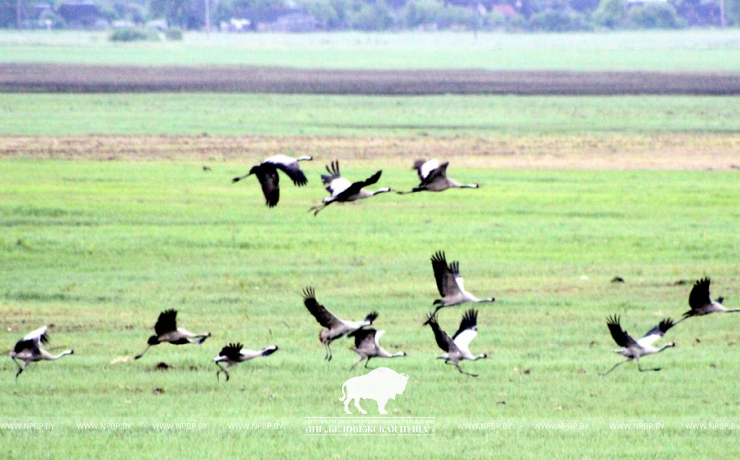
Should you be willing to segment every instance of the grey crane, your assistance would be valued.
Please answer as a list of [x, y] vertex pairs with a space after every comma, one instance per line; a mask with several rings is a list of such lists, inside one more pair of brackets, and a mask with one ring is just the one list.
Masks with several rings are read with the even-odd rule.
[[391, 188], [382, 188], [372, 192], [363, 189], [365, 187], [377, 183], [382, 174], [382, 170], [378, 171], [370, 177], [364, 180], [351, 183], [345, 178], [341, 176], [338, 160], [331, 161], [331, 166], [326, 166], [329, 175], [321, 175], [322, 181], [330, 195], [329, 197], [323, 199], [321, 205], [312, 207], [309, 211], [314, 211], [314, 216], [327, 206], [335, 202], [349, 202], [367, 198], [383, 193], [391, 192]]
[[361, 328], [350, 333], [347, 337], [354, 337], [354, 341], [355, 345], [353, 350], [360, 355], [359, 360], [352, 365], [349, 370], [353, 369], [364, 360], [366, 360], [364, 368], [367, 368], [371, 358], [394, 358], [407, 356], [406, 352], [401, 351], [392, 354], [380, 346], [379, 341], [381, 337], [385, 334], [385, 330], [377, 330], [373, 328]]
[[230, 378], [228, 371], [222, 367], [220, 363], [225, 362], [227, 367], [230, 367], [239, 363], [259, 357], [269, 356], [278, 350], [278, 346], [274, 345], [263, 348], [260, 350], [253, 350], [243, 349], [243, 345], [240, 343], [231, 343], [224, 347], [223, 347], [219, 354], [213, 358], [213, 362], [221, 369], [217, 373], [217, 381], [221, 372], [223, 372], [226, 376], [226, 380], [227, 382]]
[[432, 255], [431, 260], [438, 291], [443, 298], [437, 299], [432, 304], [437, 306], [435, 312], [442, 308], [457, 305], [466, 302], [480, 303], [487, 302], [494, 302], [495, 298], [492, 297], [480, 299], [465, 290], [463, 278], [459, 270], [459, 261], [453, 261], [448, 265], [444, 251], [439, 251]]
[[330, 343], [337, 339], [342, 337], [349, 333], [372, 324], [379, 314], [376, 312], [369, 313], [363, 321], [348, 321], [339, 318], [332, 313], [317, 301], [315, 297], [315, 292], [312, 287], [308, 287], [303, 290], [304, 305], [322, 327], [326, 328], [320, 331], [319, 335], [319, 339], [326, 349], [325, 361], [331, 361], [332, 355], [330, 348]]
[[429, 160], [421, 159], [414, 162], [413, 169], [416, 170], [420, 180], [420, 184], [409, 191], [399, 191], [398, 194], [407, 194], [424, 191], [439, 192], [452, 188], [480, 188], [479, 184], [461, 184], [452, 179], [447, 177], [446, 172], [449, 162], [445, 162], [441, 164], [435, 159]]
[[459, 372], [476, 378], [479, 375], [466, 372], [460, 367], [459, 362], [462, 360], [467, 360], [474, 361], [488, 358], [487, 354], [482, 354], [474, 355], [470, 352], [469, 347], [470, 343], [477, 335], [478, 330], [477, 323], [478, 310], [470, 309], [464, 313], [458, 330], [451, 339], [445, 331], [443, 331], [436, 320], [436, 312], [428, 313], [426, 322], [423, 325], [429, 325], [433, 331], [437, 345], [445, 352], [437, 359], [443, 359], [446, 364], [450, 364], [455, 366]]
[[148, 350], [152, 346], [162, 343], [169, 343], [174, 345], [191, 344], [201, 345], [211, 334], [209, 331], [202, 334], [195, 334], [183, 328], [177, 327], [177, 311], [173, 309], [168, 309], [160, 314], [154, 327], [155, 331], [155, 335], [149, 337], [146, 349], [134, 358], [139, 360]]
[[280, 197], [278, 169], [284, 172], [293, 182], [295, 186], [304, 186], [308, 182], [306, 177], [299, 165], [299, 161], [310, 161], [314, 158], [310, 156], [301, 156], [297, 158], [293, 158], [285, 155], [276, 155], [266, 159], [261, 163], [252, 167], [247, 174], [232, 179], [233, 184], [254, 174], [260, 183], [266, 201], [266, 205], [271, 208], [277, 205]]
[[707, 277], [696, 281], [690, 293], [688, 301], [691, 309], [683, 314], [683, 318], [675, 323], [677, 324], [691, 317], [707, 315], [713, 313], [729, 313], [740, 312], [740, 308], [732, 309], [728, 309], [722, 305], [723, 297], [720, 297], [715, 301], [711, 299], [710, 290], [711, 279]]
[[[29, 333], [16, 343], [9, 355], [19, 369], [15, 376], [17, 381], [18, 376], [33, 362], [44, 361], [53, 361], [74, 353], [72, 349], [65, 350], [57, 355], [53, 355], [42, 347], [42, 344], [48, 343], [50, 339], [47, 333], [49, 326], [45, 325]], [[23, 366], [20, 365], [17, 360], [23, 361]]]
[[663, 352], [665, 349], [676, 346], [673, 342], [668, 342], [659, 348], [652, 346], [656, 341], [663, 337], [665, 333], [676, 324], [669, 318], [663, 320], [656, 326], [651, 329], [641, 338], [636, 340], [626, 331], [620, 326], [620, 318], [616, 315], [611, 317], [607, 317], [607, 325], [613, 339], [621, 348], [615, 349], [614, 352], [628, 358], [624, 361], [620, 361], [602, 375], [606, 375], [622, 364], [635, 360], [640, 372], [651, 371], [660, 371], [662, 368], [643, 369], [640, 365], [640, 357]]

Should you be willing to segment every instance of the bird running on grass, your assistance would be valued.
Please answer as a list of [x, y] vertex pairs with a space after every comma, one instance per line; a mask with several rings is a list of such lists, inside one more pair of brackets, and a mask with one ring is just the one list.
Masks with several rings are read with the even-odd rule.
[[420, 184], [409, 191], [399, 191], [398, 194], [407, 194], [424, 191], [439, 192], [452, 188], [480, 188], [479, 184], [461, 184], [452, 179], [447, 177], [446, 172], [449, 162], [445, 162], [441, 164], [435, 159], [429, 160], [421, 159], [415, 161], [412, 169], [416, 170], [420, 180]]
[[466, 302], [482, 303], [485, 302], [494, 302], [495, 298], [492, 297], [480, 299], [474, 296], [464, 289], [464, 281], [459, 269], [459, 261], [454, 261], [449, 264], [447, 263], [445, 253], [441, 250], [432, 255], [431, 260], [438, 291], [443, 298], [437, 299], [432, 303], [436, 306], [435, 314], [440, 309], [445, 307], [457, 305]]
[[690, 293], [688, 301], [691, 309], [683, 314], [683, 318], [676, 323], [677, 324], [693, 316], [702, 316], [714, 313], [727, 313], [740, 312], [740, 309], [728, 309], [722, 305], [723, 297], [719, 297], [716, 301], [712, 300], [710, 294], [710, 286], [711, 282], [710, 278], [706, 277], [696, 281]]
[[[44, 360], [53, 361], [74, 353], [72, 349], [66, 350], [57, 355], [53, 355], [40, 346], [49, 342], [48, 330], [48, 326], [45, 325], [29, 333], [16, 343], [9, 355], [19, 369], [16, 375], [16, 379], [32, 362], [36, 362]], [[23, 367], [15, 360], [20, 360], [24, 362]]]
[[148, 340], [148, 344], [145, 350], [134, 358], [139, 360], [148, 350], [152, 346], [162, 343], [169, 343], [174, 345], [191, 344], [201, 345], [211, 334], [209, 331], [202, 334], [196, 334], [186, 330], [187, 329], [177, 327], [176, 316], [177, 318], [177, 311], [172, 309], [161, 312], [154, 327], [156, 335], [151, 336]]
[[616, 315], [607, 318], [607, 325], [614, 341], [622, 348], [615, 349], [614, 352], [628, 358], [624, 361], [620, 361], [602, 375], [606, 375], [622, 364], [634, 360], [636, 361], [640, 372], [651, 371], [660, 371], [662, 368], [643, 369], [640, 365], [640, 357], [649, 355], [659, 353], [668, 348], [676, 346], [673, 342], [669, 342], [658, 348], [654, 347], [653, 343], [663, 337], [665, 333], [676, 324], [669, 318], [663, 320], [656, 326], [649, 331], [641, 338], [636, 340], [626, 331], [620, 326], [620, 318]]
[[321, 205], [310, 208], [309, 211], [314, 211], [314, 216], [327, 206], [334, 202], [349, 202], [371, 197], [383, 193], [391, 192], [391, 188], [381, 188], [374, 192], [370, 192], [362, 188], [377, 183], [382, 174], [382, 170], [378, 171], [370, 177], [364, 180], [351, 183], [345, 178], [341, 176], [338, 161], [332, 161], [331, 166], [326, 166], [329, 175], [321, 175], [322, 181], [331, 196], [323, 199]]
[[332, 358], [330, 347], [331, 342], [361, 328], [372, 325], [379, 314], [376, 312], [369, 313], [363, 321], [351, 321], [343, 320], [337, 317], [317, 301], [315, 297], [315, 293], [313, 287], [308, 287], [303, 290], [304, 305], [317, 321], [322, 326], [327, 329], [322, 329], [319, 334], [319, 339], [326, 349], [325, 361], [330, 361]]
[[371, 358], [394, 358], [408, 356], [404, 351], [391, 354], [379, 345], [379, 340], [385, 334], [385, 330], [377, 330], [373, 328], [361, 328], [350, 333], [347, 337], [354, 337], [354, 341], [355, 345], [353, 350], [360, 355], [359, 360], [352, 365], [349, 370], [353, 369], [364, 360], [366, 360], [364, 368], [367, 368]]
[[299, 161], [310, 161], [314, 158], [310, 156], [301, 156], [297, 158], [293, 158], [285, 155], [276, 155], [266, 159], [261, 163], [252, 167], [246, 175], [235, 177], [232, 182], [237, 182], [253, 174], [256, 175], [261, 185], [264, 196], [268, 207], [273, 207], [277, 205], [280, 197], [278, 169], [284, 172], [293, 181], [294, 185], [300, 187], [307, 184], [307, 178], [299, 166]]
[[219, 354], [213, 358], [213, 362], [221, 369], [217, 373], [217, 381], [221, 372], [223, 372], [226, 376], [226, 380], [227, 382], [230, 378], [228, 371], [221, 366], [220, 362], [225, 362], [228, 368], [236, 364], [256, 358], [270, 355], [278, 350], [278, 346], [274, 345], [266, 347], [260, 350], [246, 350], [241, 343], [231, 343], [224, 347], [223, 347]]
[[470, 343], [477, 335], [477, 310], [471, 309], [464, 313], [458, 330], [451, 339], [445, 331], [440, 328], [436, 318], [436, 312], [428, 313], [427, 320], [423, 325], [429, 325], [433, 331], [437, 345], [445, 352], [437, 359], [443, 359], [446, 364], [450, 364], [455, 366], [459, 372], [476, 378], [479, 374], [474, 374], [463, 371], [459, 364], [460, 360], [467, 360], [474, 361], [488, 358], [487, 354], [474, 355], [470, 352], [469, 347]]

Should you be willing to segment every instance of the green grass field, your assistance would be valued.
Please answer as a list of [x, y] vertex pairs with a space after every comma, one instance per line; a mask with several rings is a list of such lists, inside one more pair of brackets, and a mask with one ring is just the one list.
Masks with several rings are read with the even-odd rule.
[[740, 129], [740, 104], [737, 97], [571, 97], [447, 96], [398, 97], [211, 94], [103, 94], [68, 95], [50, 94], [5, 94], [0, 97], [0, 122], [4, 134], [20, 135], [153, 134], [198, 135], [202, 134], [236, 136], [249, 134], [279, 136], [470, 136], [560, 134], [569, 135], [587, 133], [609, 134], [630, 133], [737, 133]]
[[[16, 366], [7, 358], [0, 360], [0, 440], [2, 458], [419, 458], [732, 458], [738, 455], [737, 432], [740, 316], [718, 315], [688, 320], [665, 335], [678, 346], [641, 362], [662, 372], [639, 373], [631, 362], [605, 378], [598, 375], [620, 360], [604, 319], [616, 312], [627, 330], [640, 336], [667, 316], [677, 319], [685, 310], [693, 281], [711, 275], [713, 296], [724, 296], [727, 308], [740, 307], [740, 201], [737, 98], [681, 97], [360, 97], [157, 94], [133, 95], [0, 95], [0, 100], [0, 350], [7, 351], [29, 331], [53, 322], [51, 348], [74, 348], [75, 354], [54, 362], [33, 363], [15, 382]], [[109, 63], [272, 64], [268, 59], [326, 66], [346, 43], [367, 49], [341, 65], [393, 66], [468, 66], [494, 47], [531, 58], [530, 66], [546, 68], [562, 60], [537, 47], [552, 36], [432, 35], [356, 35], [205, 37], [187, 34], [185, 43], [115, 48], [101, 36], [85, 34], [16, 34], [0, 33], [0, 60]], [[406, 350], [407, 358], [370, 361], [410, 375], [406, 391], [388, 404], [389, 417], [434, 417], [434, 436], [308, 436], [305, 417], [344, 417], [341, 384], [366, 369], [347, 370], [356, 359], [347, 339], [333, 343], [334, 360], [327, 364], [317, 337], [320, 327], [302, 305], [301, 290], [312, 285], [320, 302], [347, 319], [360, 319], [373, 310], [380, 312], [376, 327], [387, 331], [382, 343], [389, 351]], [[736, 70], [737, 32], [700, 31], [681, 34], [559, 35], [549, 49], [597, 50], [575, 68], [597, 68], [613, 51], [623, 58], [633, 46], [645, 69], [694, 68], [712, 60], [704, 70]], [[437, 294], [429, 257], [438, 249], [459, 262], [467, 290], [498, 301], [479, 306], [479, 335], [470, 348], [490, 358], [461, 366], [480, 377], [464, 376], [442, 363], [431, 330], [421, 325]], [[420, 155], [451, 161], [449, 175], [461, 182], [478, 182], [482, 188], [405, 196], [386, 194], [354, 204], [329, 206], [316, 218], [307, 211], [326, 195], [318, 180], [325, 164], [338, 157], [347, 178], [362, 179], [383, 168], [379, 187], [409, 190], [418, 181], [409, 166]], [[280, 205], [268, 210], [255, 179], [232, 185], [231, 179], [268, 154], [311, 153], [317, 161], [303, 165], [310, 184], [296, 189], [284, 177]], [[181, 327], [214, 333], [201, 347], [158, 345], [137, 361], [160, 311], [177, 308]], [[240, 341], [251, 349], [277, 343], [277, 354], [232, 368], [230, 382], [217, 381], [212, 359], [226, 343]], [[440, 326], [454, 334], [465, 306], [441, 310]], [[480, 44], [458, 60], [443, 60], [454, 47], [435, 40]], [[259, 53], [226, 53], [239, 45], [227, 40], [246, 40]], [[126, 425], [126, 430], [85, 429], [94, 423]], [[279, 429], [241, 429], [238, 424], [279, 424]], [[510, 424], [510, 429], [472, 429], [469, 424]], [[12, 428], [22, 424], [54, 424], [50, 430]], [[370, 416], [377, 416], [375, 401], [362, 401]], [[161, 428], [176, 423], [195, 424], [196, 429]], [[304, 40], [307, 48], [296, 58], [295, 40]], [[557, 429], [546, 423], [574, 424], [578, 429]], [[438, 62], [430, 58], [434, 46], [442, 50]], [[514, 59], [500, 65], [520, 68]], [[399, 51], [397, 38], [410, 44]]]
[[[195, 162], [39, 161], [6, 158], [0, 171], [2, 344], [8, 348], [24, 333], [45, 323], [55, 323], [52, 346], [73, 347], [77, 353], [58, 362], [34, 364], [15, 383], [13, 362], [2, 360], [3, 422], [55, 423], [51, 432], [0, 430], [9, 458], [79, 456], [107, 458], [114, 448], [150, 458], [182, 455], [235, 457], [246, 447], [256, 456], [319, 456], [331, 451], [342, 457], [364, 452], [379, 454], [488, 457], [493, 451], [508, 457], [633, 457], [648, 453], [663, 458], [685, 458], [690, 451], [716, 456], [736, 452], [731, 431], [689, 431], [686, 422], [734, 423], [738, 401], [731, 388], [737, 372], [737, 322], [733, 316], [714, 316], [687, 321], [669, 335], [679, 346], [644, 362], [664, 367], [664, 372], [642, 374], [629, 364], [604, 379], [597, 374], [618, 361], [603, 318], [618, 312], [628, 330], [642, 334], [665, 316], [678, 317], [687, 307], [688, 285], [676, 286], [674, 282], [712, 275], [714, 295], [726, 295], [728, 307], [736, 306], [740, 239], [736, 230], [740, 184], [732, 171], [586, 171], [455, 169], [457, 179], [483, 184], [480, 190], [411, 196], [383, 195], [355, 205], [332, 205], [315, 218], [305, 211], [324, 195], [316, 180], [322, 162], [306, 166], [311, 183], [303, 189], [287, 187], [277, 208], [266, 210], [256, 182], [232, 185], [228, 180], [245, 169], [241, 164], [223, 163], [206, 172]], [[352, 319], [379, 310], [378, 327], [386, 330], [385, 347], [407, 351], [408, 358], [373, 362], [410, 375], [407, 391], [387, 405], [392, 416], [435, 416], [434, 438], [319, 438], [304, 436], [304, 416], [343, 416], [339, 390], [344, 380], [365, 371], [346, 371], [355, 358], [346, 340], [334, 343], [334, 361], [324, 364], [317, 324], [302, 306], [300, 290], [310, 284], [323, 304]], [[434, 359], [438, 354], [430, 329], [420, 326], [436, 295], [429, 258], [438, 248], [460, 261], [468, 290], [499, 299], [480, 307], [480, 333], [472, 349], [490, 354], [490, 359], [463, 366], [482, 375], [474, 380]], [[178, 308], [182, 326], [215, 334], [202, 347], [155, 347], [140, 361], [118, 362], [142, 350], [159, 310]], [[233, 368], [231, 382], [217, 382], [211, 358], [229, 341], [242, 341], [253, 348], [275, 343], [282, 349], [274, 356]], [[386, 168], [379, 186], [410, 188], [416, 180], [406, 168]], [[383, 166], [383, 161], [345, 160], [345, 175], [360, 178]], [[77, 429], [77, 423], [131, 423], [131, 431], [103, 432]], [[663, 431], [619, 431], [609, 426], [621, 422], [665, 424]], [[206, 423], [200, 432], [172, 430], [163, 435], [152, 423]], [[279, 431], [229, 430], [229, 423], [283, 423]], [[536, 429], [543, 422], [588, 423], [583, 432]], [[511, 431], [464, 430], [459, 423], [513, 423]], [[442, 310], [441, 326], [454, 333], [463, 308]], [[162, 360], [173, 367], [165, 372], [152, 370]], [[615, 274], [626, 278], [626, 284], [609, 283]], [[374, 401], [362, 404], [373, 415]]]
[[459, 69], [474, 68], [498, 70], [568, 70], [597, 71], [618, 70], [736, 72], [740, 70], [740, 32], [736, 29], [720, 30], [660, 31], [636, 31], [607, 33], [539, 34], [480, 34], [476, 37], [471, 33], [398, 33], [376, 34], [349, 33], [311, 34], [210, 34], [186, 33], [184, 42], [122, 44], [109, 42], [106, 33], [27, 31], [20, 33], [9, 31], [0, 32], [0, 62], [31, 62], [127, 65], [244, 65], [310, 68], [391, 69]]

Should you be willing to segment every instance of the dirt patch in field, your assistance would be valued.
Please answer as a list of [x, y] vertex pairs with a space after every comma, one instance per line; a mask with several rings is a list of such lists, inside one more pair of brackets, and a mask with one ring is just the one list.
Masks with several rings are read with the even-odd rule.
[[62, 137], [0, 136], [0, 158], [19, 158], [108, 161], [157, 161], [168, 160], [201, 162], [205, 168], [219, 163], [243, 162], [247, 166], [269, 156], [282, 153], [312, 155], [320, 162], [328, 162], [333, 159], [347, 159], [380, 162], [389, 166], [408, 166], [415, 158], [436, 158], [453, 161], [456, 166], [465, 167], [594, 169], [731, 169], [740, 171], [740, 134], [716, 134], [710, 135], [672, 134], [668, 135], [549, 136], [449, 137], [286, 137], [251, 136], [237, 137], [189, 136], [86, 136]]
[[53, 64], [12, 64], [4, 64], [0, 75], [0, 92], [104, 93], [159, 92], [231, 92], [254, 93], [309, 94], [423, 95], [447, 94], [583, 95], [672, 94], [701, 95], [740, 95], [740, 73], [682, 72], [640, 72], [630, 71], [608, 72], [542, 71], [490, 71], [478, 69], [446, 70], [365, 70], [303, 69], [260, 67], [113, 66]]

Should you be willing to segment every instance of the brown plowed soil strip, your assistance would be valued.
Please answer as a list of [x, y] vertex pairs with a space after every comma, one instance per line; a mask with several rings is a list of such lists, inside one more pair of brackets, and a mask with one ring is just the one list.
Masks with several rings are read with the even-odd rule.
[[682, 170], [703, 169], [740, 170], [740, 134], [671, 134], [663, 135], [505, 136], [487, 137], [290, 137], [246, 136], [241, 137], [185, 136], [84, 136], [64, 137], [0, 136], [0, 159], [11, 158], [110, 161], [176, 161], [201, 162], [205, 166], [237, 162], [244, 165], [251, 165], [266, 157], [280, 153], [313, 155], [318, 162], [327, 163], [333, 159], [349, 159], [382, 164], [389, 167], [408, 167], [415, 158], [436, 158], [453, 161], [456, 167], [597, 169], [665, 169]]
[[740, 94], [740, 73], [674, 72], [593, 72], [537, 71], [437, 70], [340, 70], [249, 67], [155, 67], [46, 64], [3, 64], [0, 68], [0, 92], [105, 93], [138, 92], [231, 92], [254, 93], [404, 95], [462, 94], [571, 95], [680, 94], [693, 95], [729, 95]]

